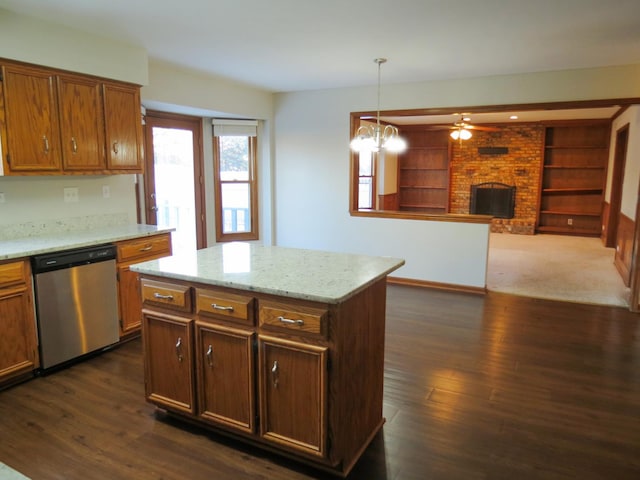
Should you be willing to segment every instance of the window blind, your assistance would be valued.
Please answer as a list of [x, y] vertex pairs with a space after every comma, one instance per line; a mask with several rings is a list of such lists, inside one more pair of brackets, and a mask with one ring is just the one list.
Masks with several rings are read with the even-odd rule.
[[212, 119], [213, 131], [213, 136], [249, 136], [253, 137], [257, 136], [257, 127], [258, 123], [257, 120], [243, 120], [221, 119]]

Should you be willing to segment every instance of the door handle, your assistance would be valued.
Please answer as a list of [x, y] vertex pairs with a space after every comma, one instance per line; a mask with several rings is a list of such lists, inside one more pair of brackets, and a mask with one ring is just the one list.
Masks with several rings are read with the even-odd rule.
[[278, 388], [279, 374], [279, 367], [278, 362], [279, 361], [275, 360], [271, 369], [272, 379], [272, 383], [274, 388]]
[[213, 348], [211, 344], [210, 344], [206, 353], [207, 361], [209, 367], [212, 368], [213, 368], [213, 361], [212, 357], [213, 353]]
[[183, 360], [182, 349], [182, 339], [183, 338], [179, 337], [176, 343], [175, 347], [176, 351], [176, 355], [179, 362], [182, 362]]

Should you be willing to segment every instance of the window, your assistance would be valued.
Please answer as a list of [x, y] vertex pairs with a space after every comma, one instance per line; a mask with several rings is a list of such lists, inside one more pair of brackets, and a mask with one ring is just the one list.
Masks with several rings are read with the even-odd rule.
[[375, 209], [375, 159], [376, 155], [372, 152], [363, 152], [357, 155], [358, 163], [358, 209]]
[[214, 120], [214, 167], [216, 218], [216, 240], [220, 242], [242, 240], [255, 240], [259, 239], [258, 232], [256, 162], [256, 122], [245, 122], [231, 123], [224, 121]]

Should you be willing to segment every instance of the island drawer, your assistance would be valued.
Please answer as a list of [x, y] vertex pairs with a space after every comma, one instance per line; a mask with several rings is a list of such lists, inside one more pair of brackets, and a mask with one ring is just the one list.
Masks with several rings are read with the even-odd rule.
[[191, 300], [191, 287], [183, 285], [155, 281], [144, 278], [141, 281], [141, 296], [144, 304], [148, 304], [157, 305], [186, 312], [191, 312], [192, 305]]
[[139, 259], [149, 260], [169, 255], [172, 253], [171, 248], [171, 238], [169, 233], [157, 235], [117, 243], [117, 259], [119, 263], [127, 262]]
[[213, 290], [197, 288], [195, 292], [196, 312], [199, 315], [211, 317], [215, 317], [248, 325], [254, 325], [254, 298], [250, 296], [237, 295]]
[[268, 301], [261, 301], [259, 308], [259, 325], [262, 327], [273, 327], [293, 332], [300, 332], [316, 334], [326, 336], [328, 314], [327, 310], [323, 309]]
[[25, 283], [26, 280], [25, 261], [13, 261], [15, 262], [0, 264], [0, 288]]

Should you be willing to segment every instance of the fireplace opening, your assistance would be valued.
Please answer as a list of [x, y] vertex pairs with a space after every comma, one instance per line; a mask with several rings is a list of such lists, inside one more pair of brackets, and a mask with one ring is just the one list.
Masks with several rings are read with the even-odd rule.
[[473, 185], [471, 187], [470, 214], [476, 214], [491, 215], [497, 218], [501, 218], [510, 219], [514, 217], [516, 187], [502, 183], [494, 182], [487, 182], [479, 184]]

